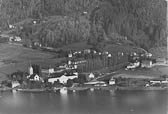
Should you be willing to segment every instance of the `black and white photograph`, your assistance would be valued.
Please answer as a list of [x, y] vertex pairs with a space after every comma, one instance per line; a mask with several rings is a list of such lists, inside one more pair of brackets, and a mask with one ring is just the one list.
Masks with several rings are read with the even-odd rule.
[[0, 0], [0, 114], [168, 114], [168, 0]]

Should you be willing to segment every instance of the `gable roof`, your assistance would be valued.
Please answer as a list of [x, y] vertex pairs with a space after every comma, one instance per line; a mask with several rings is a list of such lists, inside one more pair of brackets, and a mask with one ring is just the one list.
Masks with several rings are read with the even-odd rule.
[[35, 74], [30, 75], [29, 79], [35, 79], [33, 78], [37, 75], [38, 77], [38, 75], [34, 73]]
[[65, 74], [63, 73], [65, 72], [57, 72], [50, 74], [50, 78], [55, 78], [60, 77]]

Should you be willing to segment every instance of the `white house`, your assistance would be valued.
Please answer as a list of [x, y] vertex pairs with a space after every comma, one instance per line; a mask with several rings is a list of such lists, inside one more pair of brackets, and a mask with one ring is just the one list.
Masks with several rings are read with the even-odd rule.
[[92, 73], [90, 73], [89, 76], [90, 80], [92, 78], [95, 78], [95, 75]]
[[132, 63], [126, 67], [128, 68], [126, 69], [132, 69], [137, 68], [140, 64], [140, 62], [134, 62], [136, 63]]
[[152, 80], [151, 79], [150, 84], [152, 84], [152, 85], [157, 83], [160, 84], [161, 84], [161, 81], [159, 80]]
[[42, 73], [47, 74], [51, 74], [56, 72], [54, 68], [42, 68], [41, 71]]
[[14, 41], [19, 42], [22, 40], [20, 37], [16, 36], [14, 40]]
[[143, 60], [141, 63], [141, 67], [144, 68], [151, 68], [152, 66], [152, 60]]
[[69, 60], [68, 63], [68, 65], [71, 65], [72, 63], [73, 62]]
[[109, 81], [109, 85], [115, 85], [115, 79], [112, 77]]
[[79, 67], [76, 65], [74, 65], [74, 69], [77, 69]]
[[71, 52], [69, 55], [68, 53], [68, 57], [71, 58], [73, 56]]
[[58, 80], [59, 80], [60, 83], [66, 84], [69, 79], [71, 79], [71, 80], [79, 77], [77, 75], [71, 76], [67, 76], [63, 75], [60, 77], [54, 78], [50, 78], [49, 77], [48, 82], [53, 83]]
[[31, 81], [40, 81], [40, 76], [36, 74], [31, 74], [33, 75], [28, 76], [28, 79]]
[[20, 83], [17, 81], [12, 81], [11, 84], [12, 84], [12, 88], [14, 88], [20, 86]]
[[49, 68], [49, 72], [50, 74], [55, 72], [54, 69], [55, 68]]
[[164, 80], [159, 79], [161, 80], [157, 79], [159, 80], [152, 80], [151, 79], [150, 84], [157, 84], [155, 83], [164, 84], [168, 84], [168, 78], [167, 78]]

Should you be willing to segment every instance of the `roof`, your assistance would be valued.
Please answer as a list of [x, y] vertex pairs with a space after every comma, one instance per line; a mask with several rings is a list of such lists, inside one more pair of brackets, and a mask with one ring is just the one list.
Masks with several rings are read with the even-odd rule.
[[35, 74], [33, 74], [28, 78], [30, 79], [34, 79], [34, 77], [38, 74], [33, 73]]
[[64, 72], [57, 72], [50, 74], [50, 78], [57, 78], [62, 76], [63, 74], [64, 76]]
[[149, 63], [153, 60], [142, 60], [142, 63]]

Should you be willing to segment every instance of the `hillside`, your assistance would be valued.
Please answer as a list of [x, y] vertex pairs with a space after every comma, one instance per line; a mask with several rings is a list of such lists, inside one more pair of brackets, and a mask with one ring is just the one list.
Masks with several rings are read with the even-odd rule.
[[[97, 45], [104, 41], [115, 41], [121, 36], [127, 39], [132, 42], [138, 47], [148, 50], [153, 47], [164, 46], [166, 45], [166, 5], [164, 0], [60, 0], [14, 0], [2, 0], [0, 14], [0, 26], [2, 30], [16, 29], [15, 35], [19, 35], [24, 39], [35, 40], [33, 39], [38, 39], [41, 44], [45, 46], [56, 47], [56, 48], [77, 42], [81, 42], [85, 41], [92, 45]], [[10, 28], [8, 27], [13, 24], [15, 28]]]

